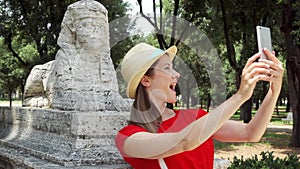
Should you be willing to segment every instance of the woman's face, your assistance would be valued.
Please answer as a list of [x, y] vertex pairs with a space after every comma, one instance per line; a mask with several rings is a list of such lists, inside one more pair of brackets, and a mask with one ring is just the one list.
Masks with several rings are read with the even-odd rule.
[[173, 65], [168, 55], [164, 55], [157, 61], [154, 67], [153, 74], [152, 76], [148, 77], [149, 79], [149, 83], [148, 90], [150, 97], [156, 100], [156, 101], [160, 101], [166, 103], [175, 103], [177, 99], [176, 98], [176, 94], [175, 87], [177, 84], [177, 79], [181, 76], [178, 72], [173, 69]]

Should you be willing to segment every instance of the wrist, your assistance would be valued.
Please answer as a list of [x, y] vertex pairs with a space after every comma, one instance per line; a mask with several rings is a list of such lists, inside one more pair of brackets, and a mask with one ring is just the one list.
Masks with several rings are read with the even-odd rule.
[[280, 94], [282, 86], [281, 82], [279, 85], [275, 85], [275, 83], [270, 83], [270, 85], [269, 92], [273, 93], [271, 94], [275, 96]]
[[235, 93], [234, 96], [235, 97], [237, 97], [235, 98], [243, 103], [252, 97], [250, 96], [252, 95], [247, 95], [244, 93], [239, 91]]
[[242, 104], [248, 100], [251, 96], [252, 95], [248, 96], [239, 92], [235, 93], [233, 96], [235, 99], [236, 100]]
[[275, 98], [279, 97], [280, 93], [281, 89], [280, 91], [280, 88], [276, 90], [275, 90], [271, 88], [269, 88], [267, 95], [269, 95], [274, 98]]

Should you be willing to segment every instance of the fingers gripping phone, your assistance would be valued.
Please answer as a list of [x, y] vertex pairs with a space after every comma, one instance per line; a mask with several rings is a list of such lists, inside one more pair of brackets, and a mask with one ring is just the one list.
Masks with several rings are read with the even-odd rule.
[[270, 52], [272, 52], [272, 48], [271, 37], [270, 28], [261, 26], [257, 26], [256, 29], [257, 34], [258, 48], [260, 53], [262, 53], [261, 58], [268, 59], [266, 55], [264, 54], [263, 49], [263, 48], [267, 48]]

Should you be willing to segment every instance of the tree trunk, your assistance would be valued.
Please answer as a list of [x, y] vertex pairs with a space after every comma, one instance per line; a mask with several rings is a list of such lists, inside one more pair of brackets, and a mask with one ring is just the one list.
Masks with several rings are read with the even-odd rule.
[[286, 112], [290, 112], [290, 104], [289, 97], [287, 98], [286, 107]]
[[208, 94], [207, 99], [208, 97], [207, 102], [207, 110], [205, 111], [209, 112], [211, 104], [211, 97], [209, 93]]
[[252, 118], [252, 113], [251, 115], [252, 109], [252, 98], [251, 98], [245, 102], [240, 108], [242, 119], [244, 123], [249, 123]]
[[203, 109], [203, 99], [201, 99], [200, 102], [200, 108]]
[[[226, 9], [224, 0], [219, 0], [222, 14], [223, 20], [223, 25], [224, 33], [226, 44], [227, 54], [228, 60], [231, 66], [236, 72], [236, 85], [237, 89], [239, 89], [241, 78], [240, 78], [242, 71], [238, 64], [237, 63], [236, 58], [236, 54], [233, 43], [231, 41], [229, 33], [230, 27], [227, 22], [227, 20]], [[244, 119], [244, 121], [249, 121], [251, 120], [251, 116], [252, 104], [247, 101], [241, 106], [240, 111], [240, 118]], [[250, 120], [249, 118], [250, 116]]]
[[286, 66], [287, 70], [288, 81], [289, 99], [291, 106], [293, 114], [293, 130], [291, 138], [291, 145], [296, 147], [300, 147], [300, 103], [300, 66], [300, 50], [299, 45], [295, 44], [295, 37], [290, 33], [294, 30], [299, 29], [299, 28], [293, 26], [293, 23], [295, 19], [295, 12], [292, 8], [292, 4], [296, 2], [294, 0], [290, 0], [286, 3], [288, 4], [283, 5], [282, 16], [283, 14], [282, 21], [281, 29], [283, 32], [285, 37], [287, 48]]
[[186, 106], [188, 110], [190, 107], [190, 98], [191, 92], [190, 83], [186, 83]]
[[255, 110], [258, 110], [260, 106], [260, 101], [259, 96], [255, 101]]
[[9, 104], [11, 108], [12, 106], [12, 90], [9, 89]]
[[[288, 87], [290, 95], [290, 98], [293, 115], [293, 131], [291, 139], [291, 145], [296, 147], [300, 147], [300, 106], [299, 102], [300, 98], [300, 92], [299, 94], [300, 88], [300, 64], [296, 62], [300, 62], [300, 55], [291, 57], [289, 55], [287, 61], [288, 62], [290, 63], [287, 63], [288, 81]], [[296, 50], [299, 50], [299, 46], [298, 49]], [[296, 59], [298, 60], [293, 60]]]
[[276, 113], [278, 117], [279, 115], [279, 105], [277, 101], [276, 106]]

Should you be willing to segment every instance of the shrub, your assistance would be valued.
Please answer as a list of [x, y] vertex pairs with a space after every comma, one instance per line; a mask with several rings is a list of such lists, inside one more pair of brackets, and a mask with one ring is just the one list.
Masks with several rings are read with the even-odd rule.
[[280, 159], [279, 157], [275, 157], [272, 152], [262, 152], [260, 153], [261, 159], [260, 157], [259, 159], [257, 155], [250, 157], [252, 158], [244, 159], [243, 155], [239, 160], [236, 155], [231, 163], [231, 166], [227, 169], [299, 169], [300, 167], [299, 157], [296, 157], [298, 156], [292, 154], [288, 154], [286, 158]]

